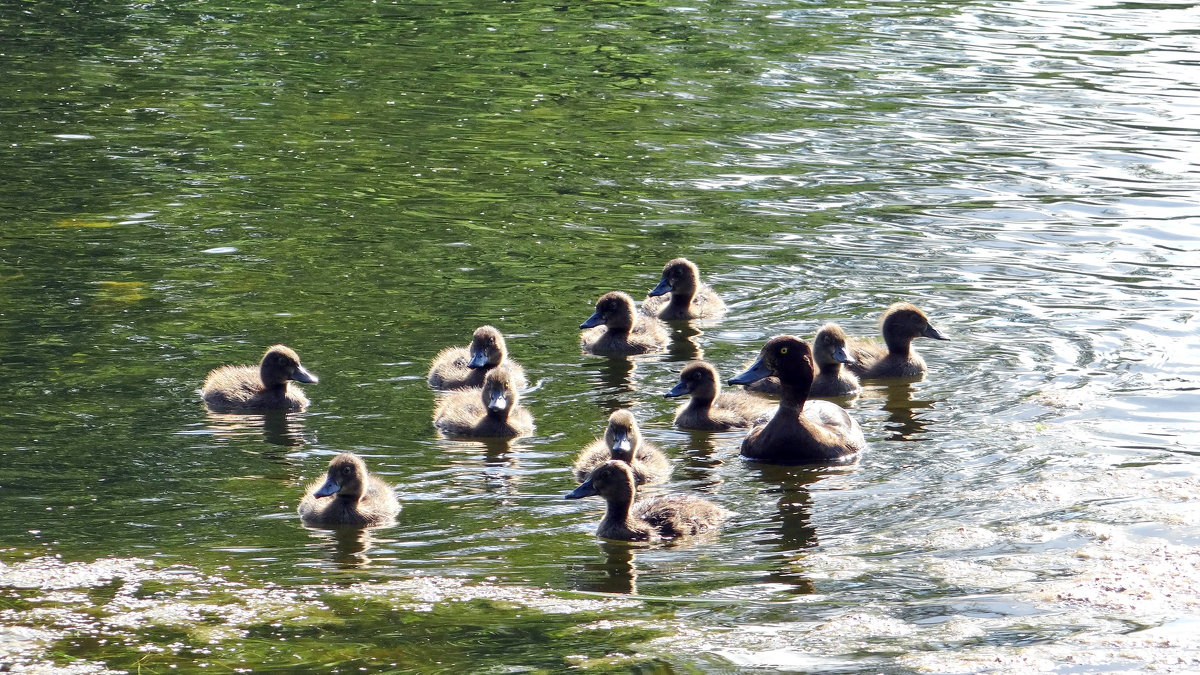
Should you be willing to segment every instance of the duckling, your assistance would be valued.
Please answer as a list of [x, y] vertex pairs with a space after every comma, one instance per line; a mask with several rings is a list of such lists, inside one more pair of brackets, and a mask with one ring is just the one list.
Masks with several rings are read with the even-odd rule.
[[[297, 509], [306, 525], [328, 527], [341, 525], [367, 527], [389, 524], [401, 508], [392, 487], [378, 477], [369, 473], [366, 465], [362, 459], [351, 453], [342, 453], [333, 458], [329, 463], [326, 475], [311, 482]], [[326, 502], [320, 501], [329, 496], [334, 497]]]
[[767, 400], [742, 392], [721, 392], [718, 375], [714, 367], [702, 360], [690, 363], [681, 371], [678, 384], [663, 395], [668, 398], [690, 395], [692, 400], [677, 409], [674, 420], [674, 425], [681, 428], [708, 431], [723, 431], [735, 428], [745, 428], [767, 420], [773, 405]]
[[584, 350], [593, 354], [630, 355], [661, 351], [667, 344], [669, 340], [664, 324], [656, 318], [645, 316], [639, 317], [635, 314], [633, 299], [623, 292], [608, 292], [597, 300], [595, 313], [580, 325], [580, 329], [590, 329], [582, 334], [581, 339]]
[[811, 350], [808, 344], [797, 337], [786, 335], [772, 338], [764, 345], [757, 360], [750, 368], [731, 379], [730, 384], [745, 384], [773, 374], [781, 381], [781, 398], [778, 410], [768, 423], [752, 429], [741, 445], [741, 454], [749, 459], [776, 464], [844, 463], [854, 460], [866, 445], [861, 429], [842, 407], [828, 401], [806, 401], [813, 379], [814, 370]]
[[487, 372], [481, 388], [467, 388], [449, 392], [438, 405], [434, 413], [434, 424], [446, 434], [455, 436], [512, 438], [531, 435], [534, 428], [532, 417], [528, 410], [519, 405], [519, 395], [513, 383], [513, 375], [504, 368], [495, 368]]
[[248, 412], [277, 409], [295, 411], [302, 411], [307, 408], [309, 401], [300, 388], [292, 386], [290, 382], [317, 383], [318, 378], [303, 368], [295, 351], [283, 345], [274, 345], [267, 350], [257, 368], [247, 365], [238, 366], [226, 365], [210, 371], [200, 391], [202, 398], [208, 407], [215, 412]]
[[843, 364], [854, 364], [856, 359], [847, 352], [847, 335], [836, 323], [827, 323], [819, 329], [813, 340], [813, 357], [818, 371], [809, 390], [809, 396], [818, 397], [839, 397], [857, 394], [861, 388], [858, 378], [852, 373], [843, 368]]
[[573, 470], [577, 480], [584, 483], [596, 467], [611, 459], [622, 460], [629, 464], [638, 484], [654, 484], [666, 481], [673, 468], [665, 454], [653, 444], [642, 440], [639, 427], [633, 414], [627, 410], [621, 409], [611, 413], [603, 438], [594, 440], [579, 453], [573, 465]]
[[848, 368], [863, 379], [909, 377], [921, 377], [926, 371], [926, 364], [920, 355], [916, 353], [911, 344], [915, 338], [924, 337], [940, 340], [950, 340], [931, 325], [926, 315], [914, 305], [906, 302], [897, 302], [889, 307], [881, 317], [882, 332], [886, 345], [886, 352], [878, 343], [862, 340], [852, 340], [848, 346], [856, 362], [848, 364]]
[[689, 536], [716, 528], [731, 515], [729, 511], [703, 499], [689, 495], [672, 495], [634, 502], [636, 491], [634, 475], [628, 464], [619, 460], [609, 460], [597, 467], [588, 480], [566, 495], [566, 499], [576, 499], [599, 494], [606, 502], [606, 512], [595, 534], [601, 538], [628, 541], [648, 541], [653, 539]]
[[523, 390], [527, 385], [523, 367], [507, 357], [506, 343], [502, 334], [494, 327], [485, 325], [476, 329], [468, 347], [448, 347], [439, 352], [433, 359], [428, 375], [428, 385], [434, 388], [448, 390], [466, 387], [481, 387], [487, 372], [496, 368], [507, 370], [515, 387]]
[[665, 320], [682, 320], [719, 317], [725, 313], [726, 307], [722, 300], [708, 285], [700, 282], [698, 266], [684, 258], [677, 258], [668, 262], [664, 267], [661, 279], [657, 286], [648, 293], [648, 298], [641, 307], [643, 313]]

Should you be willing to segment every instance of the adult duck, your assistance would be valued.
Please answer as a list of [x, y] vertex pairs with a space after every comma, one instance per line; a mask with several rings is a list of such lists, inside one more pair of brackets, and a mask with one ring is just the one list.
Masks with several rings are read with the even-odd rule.
[[777, 412], [767, 424], [754, 427], [741, 444], [741, 454], [749, 459], [775, 464], [847, 463], [854, 460], [866, 445], [861, 429], [843, 408], [829, 401], [806, 401], [815, 375], [811, 348], [801, 338], [785, 335], [772, 338], [762, 347], [759, 357], [749, 369], [730, 379], [730, 384], [745, 384], [773, 375], [779, 378], [781, 385], [781, 398]]
[[848, 368], [862, 379], [913, 378], [924, 376], [927, 364], [911, 345], [914, 339], [922, 337], [943, 340], [950, 340], [931, 325], [925, 313], [915, 306], [906, 302], [899, 302], [890, 306], [881, 317], [882, 332], [886, 349], [873, 341], [853, 340], [849, 343], [850, 352], [854, 359], [853, 363], [848, 364]]
[[701, 281], [697, 266], [685, 258], [677, 258], [668, 262], [664, 267], [660, 282], [649, 293], [641, 308], [643, 313], [665, 320], [683, 320], [719, 317], [725, 313], [727, 307], [717, 294], [706, 284]]
[[573, 465], [573, 471], [577, 480], [583, 482], [587, 480], [595, 468], [611, 459], [620, 460], [628, 463], [638, 484], [652, 484], [667, 481], [673, 468], [666, 455], [652, 443], [644, 441], [635, 417], [628, 410], [620, 409], [610, 415], [603, 437], [595, 440], [580, 451]]
[[267, 410], [304, 411], [310, 402], [299, 387], [293, 386], [290, 382], [317, 383], [318, 378], [303, 368], [295, 351], [283, 345], [276, 345], [267, 349], [258, 366], [244, 365], [225, 365], [210, 371], [201, 389], [201, 396], [206, 405], [215, 412], [253, 412]]
[[624, 292], [609, 292], [600, 297], [595, 306], [595, 312], [579, 326], [585, 331], [581, 336], [583, 350], [600, 355], [634, 355], [661, 351], [668, 343], [669, 339], [664, 323], [652, 317], [635, 315], [633, 299]]
[[678, 383], [663, 396], [670, 398], [690, 395], [690, 401], [678, 407], [674, 419], [674, 425], [680, 428], [707, 431], [724, 431], [737, 428], [747, 428], [758, 422], [766, 422], [774, 405], [770, 401], [740, 391], [722, 392], [717, 372], [714, 367], [702, 360], [689, 363], [681, 372]]
[[306, 525], [321, 527], [352, 526], [367, 527], [390, 524], [401, 507], [391, 486], [375, 475], [370, 474], [364, 461], [353, 453], [342, 453], [331, 459], [325, 476], [318, 478], [309, 484], [297, 510]]
[[468, 387], [481, 387], [487, 371], [499, 368], [507, 371], [513, 384], [519, 389], [526, 388], [526, 380], [523, 368], [516, 362], [508, 358], [505, 339], [498, 329], [486, 325], [475, 329], [470, 344], [466, 347], [448, 347], [439, 352], [432, 361], [427, 380], [430, 387], [447, 390]]

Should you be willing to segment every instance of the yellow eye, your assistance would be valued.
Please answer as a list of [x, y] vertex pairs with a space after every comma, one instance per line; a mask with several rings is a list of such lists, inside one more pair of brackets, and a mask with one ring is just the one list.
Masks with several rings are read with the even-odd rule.
[[787, 354], [789, 349], [788, 347], [782, 347], [780, 350], [780, 354]]

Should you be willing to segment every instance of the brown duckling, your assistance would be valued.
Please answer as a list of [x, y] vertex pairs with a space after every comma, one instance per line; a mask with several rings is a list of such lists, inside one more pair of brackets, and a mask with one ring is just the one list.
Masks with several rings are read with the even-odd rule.
[[534, 428], [532, 417], [528, 410], [519, 405], [519, 395], [513, 383], [511, 374], [505, 368], [496, 368], [488, 371], [481, 388], [467, 388], [450, 392], [444, 396], [434, 412], [434, 425], [448, 435], [483, 438], [490, 437], [512, 438], [531, 435]]
[[767, 421], [774, 404], [766, 400], [740, 391], [721, 392], [718, 374], [714, 367], [703, 361], [696, 361], [688, 364], [681, 372], [679, 382], [663, 396], [670, 398], [690, 395], [690, 401], [677, 409], [674, 420], [674, 425], [681, 428], [708, 431], [723, 431], [736, 428], [744, 428]]
[[448, 347], [439, 352], [433, 359], [428, 375], [428, 383], [432, 388], [448, 390], [469, 387], [481, 387], [487, 371], [497, 368], [507, 370], [515, 387], [523, 390], [527, 385], [523, 367], [507, 357], [506, 343], [502, 334], [494, 327], [485, 325], [476, 329], [468, 347]]
[[926, 363], [912, 347], [912, 340], [923, 337], [939, 340], [950, 340], [931, 325], [926, 315], [914, 305], [906, 302], [899, 302], [890, 306], [881, 317], [882, 332], [887, 350], [874, 342], [863, 340], [852, 340], [849, 344], [849, 349], [856, 362], [848, 364], [848, 368], [863, 379], [912, 377], [922, 377], [926, 370]]
[[813, 340], [812, 352], [817, 371], [809, 391], [809, 396], [818, 397], [838, 397], [856, 395], [861, 389], [859, 381], [854, 374], [843, 368], [843, 364], [855, 364], [855, 359], [847, 351], [847, 335], [836, 323], [827, 323], [819, 329]]
[[657, 286], [648, 293], [648, 298], [641, 307], [643, 313], [665, 320], [682, 320], [719, 317], [725, 313], [726, 307], [722, 300], [708, 285], [700, 282], [698, 266], [684, 258], [677, 258], [668, 262], [664, 267], [660, 281]]
[[390, 524], [401, 508], [392, 487], [378, 477], [369, 473], [366, 465], [362, 459], [351, 453], [342, 453], [332, 459], [329, 463], [326, 475], [311, 482], [297, 509], [306, 525], [323, 527], [340, 526], [352, 526], [367, 527]]
[[689, 495], [671, 495], [634, 502], [636, 493], [635, 478], [628, 464], [618, 460], [609, 460], [596, 468], [589, 479], [564, 497], [571, 500], [599, 494], [606, 502], [606, 512], [595, 534], [601, 538], [626, 541], [648, 541], [653, 539], [689, 536], [716, 528], [731, 515], [727, 510], [703, 499]]
[[624, 461], [629, 464], [638, 484], [653, 484], [667, 481], [673, 467], [665, 454], [654, 444], [643, 441], [636, 419], [628, 410], [621, 409], [611, 413], [603, 438], [596, 439], [581, 450], [573, 465], [573, 471], [578, 481], [585, 482], [596, 467], [611, 459]]
[[301, 389], [291, 385], [291, 381], [306, 383], [316, 383], [319, 379], [302, 367], [298, 355], [293, 350], [283, 345], [274, 345], [267, 350], [258, 367], [247, 365], [240, 366], [224, 365], [209, 372], [200, 392], [206, 405], [215, 412], [250, 412], [266, 410], [279, 410], [302, 411], [307, 408], [309, 401]]
[[744, 384], [774, 374], [781, 381], [781, 398], [778, 410], [767, 424], [753, 428], [741, 444], [741, 454], [749, 459], [777, 464], [843, 463], [851, 461], [867, 446], [861, 429], [842, 407], [828, 401], [806, 401], [814, 376], [812, 353], [808, 344], [797, 337], [786, 335], [772, 338], [764, 346], [757, 361], [746, 371], [729, 380], [731, 384]]
[[633, 299], [623, 292], [609, 292], [598, 298], [594, 314], [580, 325], [580, 329], [589, 329], [582, 334], [581, 339], [584, 350], [593, 354], [610, 355], [633, 355], [660, 351], [667, 345], [669, 338], [664, 325], [657, 319], [647, 316], [638, 317], [635, 313]]

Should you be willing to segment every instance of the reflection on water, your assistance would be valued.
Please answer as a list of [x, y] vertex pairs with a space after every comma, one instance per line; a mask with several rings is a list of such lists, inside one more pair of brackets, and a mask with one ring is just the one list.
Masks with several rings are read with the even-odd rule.
[[572, 585], [575, 590], [616, 594], [637, 594], [637, 573], [636, 552], [645, 546], [633, 543], [598, 540], [599, 555], [574, 566], [570, 574]]
[[671, 322], [671, 340], [668, 347], [667, 353], [669, 360], [685, 362], [695, 360], [702, 360], [704, 353], [699, 340], [703, 333], [697, 326], [682, 322]]
[[935, 407], [940, 401], [917, 398], [918, 390], [914, 389], [913, 384], [925, 378], [913, 378], [909, 380], [904, 379], [869, 381], [864, 387], [862, 396], [863, 400], [882, 401], [882, 409], [887, 412], [887, 441], [910, 441], [921, 440], [926, 433], [927, 416], [922, 412]]
[[304, 437], [305, 417], [301, 414], [278, 410], [274, 410], [256, 414], [237, 414], [206, 411], [209, 422], [207, 428], [213, 435], [215, 441], [220, 441], [222, 437], [260, 431], [264, 441], [273, 445], [293, 448], [306, 444]]
[[367, 554], [378, 541], [379, 532], [395, 525], [394, 521], [372, 528], [345, 527], [323, 528], [305, 527], [312, 539], [320, 544], [321, 549], [328, 555], [335, 566], [341, 569], [369, 568], [374, 564]]

